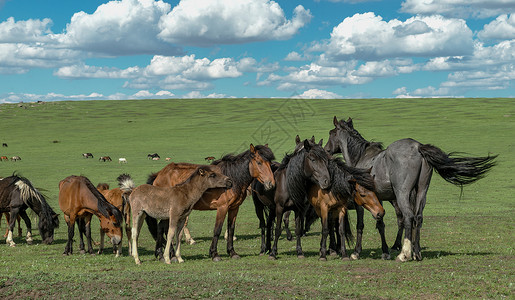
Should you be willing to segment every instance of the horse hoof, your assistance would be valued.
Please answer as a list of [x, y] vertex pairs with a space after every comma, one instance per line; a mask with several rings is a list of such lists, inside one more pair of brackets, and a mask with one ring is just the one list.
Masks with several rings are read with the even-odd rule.
[[190, 245], [192, 245], [196, 244], [196, 241], [192, 239], [186, 242]]
[[138, 265], [141, 265], [141, 261], [138, 259], [136, 261], [135, 259], [135, 263]]
[[384, 260], [390, 260], [391, 258], [390, 254], [388, 253], [383, 253], [381, 257], [383, 261]]
[[171, 263], [172, 262], [176, 263], [180, 261], [178, 259], [177, 257], [172, 257], [171, 259]]
[[218, 262], [222, 260], [220, 256], [216, 256], [212, 258], [213, 263], [214, 262]]
[[350, 257], [350, 260], [359, 260], [359, 254], [355, 253], [352, 253]]
[[335, 251], [330, 251], [329, 254], [331, 256], [336, 256], [339, 254]]
[[413, 257], [414, 260], [418, 261], [422, 261], [423, 258], [422, 257], [421, 253], [417, 253], [419, 254], [414, 254]]
[[271, 260], [275, 260], [278, 259], [274, 256], [270, 255], [267, 257]]
[[404, 262], [408, 261], [407, 257], [402, 253], [400, 254], [396, 257], [396, 261], [399, 262]]
[[87, 252], [84, 250], [80, 250], [79, 254], [80, 252], [80, 254], [84, 254]]
[[302, 255], [297, 255], [297, 258], [300, 259], [304, 259], [305, 257], [305, 256], [301, 254]]
[[341, 260], [344, 261], [350, 261], [351, 259], [347, 256], [342, 256]]
[[235, 254], [231, 256], [231, 259], [240, 259], [241, 257], [237, 254]]
[[325, 257], [321, 257], [320, 256], [319, 261], [327, 261], [327, 258]]

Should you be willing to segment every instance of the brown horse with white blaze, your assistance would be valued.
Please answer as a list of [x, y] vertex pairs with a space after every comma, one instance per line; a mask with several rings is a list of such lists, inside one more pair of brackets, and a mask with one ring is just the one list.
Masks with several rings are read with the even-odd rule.
[[99, 216], [101, 229], [109, 236], [118, 257], [121, 251], [122, 229], [120, 227], [123, 219], [120, 210], [108, 202], [105, 198], [93, 185], [88, 178], [81, 176], [76, 176], [72, 175], [60, 181], [59, 186], [59, 205], [64, 214], [65, 221], [68, 225], [68, 241], [63, 254], [68, 255], [72, 254], [72, 250], [75, 222], [78, 223], [80, 238], [80, 251], [85, 253], [84, 248], [83, 234], [86, 235], [88, 246], [88, 253], [93, 254], [90, 223], [93, 215]]
[[[275, 180], [269, 164], [275, 159], [273, 153], [267, 145], [256, 145], [250, 144], [250, 149], [237, 155], [227, 155], [220, 159], [215, 161], [211, 165], [205, 166], [210, 170], [217, 171], [229, 177], [233, 181], [233, 185], [232, 189], [208, 189], [194, 206], [193, 210], [217, 210], [212, 242], [210, 247], [209, 254], [213, 261], [220, 261], [221, 259], [217, 251], [217, 247], [218, 241], [226, 215], [228, 215], [228, 225], [227, 252], [231, 258], [240, 258], [234, 249], [233, 242], [235, 223], [239, 208], [247, 196], [247, 189], [254, 178], [265, 185], [266, 190], [275, 187]], [[148, 183], [153, 182], [153, 186], [172, 186], [181, 183], [190, 176], [200, 166], [195, 164], [181, 163], [171, 163], [156, 174], [152, 174]], [[158, 242], [156, 249], [161, 249], [160, 238], [157, 234], [157, 220], [147, 217], [147, 223], [151, 232]]]
[[135, 260], [136, 264], [141, 264], [138, 254], [137, 247], [137, 242], [140, 230], [144, 220], [144, 216], [147, 215], [157, 219], [164, 220], [168, 219], [168, 228], [167, 241], [164, 255], [165, 263], [171, 264], [170, 254], [172, 239], [176, 236], [176, 256], [179, 262], [183, 262], [180, 253], [180, 237], [175, 233], [180, 231], [193, 208], [207, 189], [214, 188], [227, 189], [232, 187], [232, 182], [230, 178], [218, 172], [210, 170], [206, 167], [198, 167], [185, 182], [172, 187], [171, 186], [161, 187], [145, 184], [137, 187], [130, 195], [132, 222], [134, 230], [132, 232], [132, 254]]

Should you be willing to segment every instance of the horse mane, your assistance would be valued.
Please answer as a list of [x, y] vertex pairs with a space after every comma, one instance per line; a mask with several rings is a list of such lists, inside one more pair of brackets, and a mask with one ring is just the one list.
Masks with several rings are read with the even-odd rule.
[[355, 188], [353, 184], [349, 181], [355, 180], [358, 184], [371, 191], [375, 191], [375, 186], [373, 177], [370, 175], [369, 170], [365, 169], [352, 167], [346, 164], [339, 158], [332, 158], [329, 162], [328, 168], [331, 176], [332, 184], [330, 190], [339, 200], [347, 200], [349, 196], [353, 195]]
[[85, 185], [90, 191], [97, 199], [97, 207], [100, 213], [107, 218], [109, 218], [111, 214], [115, 216], [116, 222], [115, 227], [116, 225], [120, 226], [123, 222], [123, 218], [120, 211], [113, 205], [107, 201], [103, 195], [99, 192], [87, 177], [83, 176], [84, 181]]
[[347, 146], [349, 156], [353, 164], [354, 164], [362, 158], [364, 154], [367, 149], [374, 149], [378, 152], [384, 151], [384, 145], [380, 142], [372, 142], [368, 141], [364, 138], [361, 135], [358, 131], [351, 127], [345, 125], [345, 128], [349, 134], [347, 139], [347, 143], [348, 147]]
[[[217, 160], [213, 161], [211, 165], [218, 165], [220, 168], [222, 173], [227, 176], [233, 181], [233, 185], [232, 189], [239, 194], [243, 192], [251, 183], [253, 179], [249, 171], [248, 165], [254, 154], [249, 150], [248, 150], [237, 155], [228, 154]], [[260, 145], [256, 145], [255, 149], [263, 159], [271, 162], [276, 158], [271, 150], [271, 149], [266, 146]]]
[[145, 183], [152, 185], [155, 180], [157, 177], [159, 173], [160, 172], [157, 172], [149, 174], [148, 179], [147, 177], [147, 182]]

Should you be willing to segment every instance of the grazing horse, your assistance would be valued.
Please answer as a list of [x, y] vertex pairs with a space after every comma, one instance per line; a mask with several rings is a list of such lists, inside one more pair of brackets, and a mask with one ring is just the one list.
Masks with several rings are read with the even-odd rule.
[[[331, 153], [342, 153], [346, 162], [352, 166], [363, 168], [372, 168], [371, 173], [375, 178], [376, 194], [381, 201], [390, 201], [394, 207], [397, 215], [399, 229], [395, 243], [392, 248], [402, 250], [395, 260], [404, 261], [412, 259], [422, 260], [420, 245], [420, 231], [423, 219], [422, 213], [426, 202], [426, 196], [432, 175], [433, 169], [448, 182], [461, 187], [479, 180], [494, 166], [496, 156], [478, 157], [457, 157], [452, 153], [448, 154], [433, 145], [420, 143], [412, 139], [402, 139], [394, 142], [384, 149], [381, 143], [370, 142], [366, 140], [353, 127], [352, 119], [338, 121], [335, 115], [333, 122], [335, 128], [331, 130], [329, 140], [324, 149]], [[389, 258], [389, 250], [384, 237], [384, 221], [380, 218], [377, 222], [377, 227], [381, 235], [383, 259]], [[358, 242], [355, 246], [361, 245], [361, 232], [358, 231]], [[405, 229], [405, 238], [401, 247], [402, 230]], [[358, 216], [358, 226], [362, 221], [362, 212]], [[359, 252], [355, 253], [359, 258]]]
[[[122, 212], [125, 223], [125, 230], [127, 237], [129, 245], [128, 250], [130, 256], [132, 251], [131, 244], [131, 231], [130, 212], [130, 208], [129, 197], [135, 187], [134, 182], [132, 178], [129, 174], [122, 174], [117, 177], [118, 185], [119, 187], [110, 190], [108, 184], [104, 183], [99, 183], [96, 188], [100, 191], [107, 201], [113, 205]], [[100, 232], [100, 241], [99, 254], [103, 252], [104, 246], [104, 241], [105, 233], [102, 229]], [[112, 251], [115, 251], [114, 247]]]
[[209, 157], [205, 157], [205, 159], [207, 162], [211, 162], [215, 160], [216, 158], [213, 156], [207, 156]]
[[[269, 253], [269, 258], [276, 259], [277, 253], [277, 246], [280, 235], [283, 216], [284, 212], [292, 209], [295, 213], [296, 231], [296, 251], [299, 258], [304, 258], [301, 245], [301, 238], [303, 231], [304, 216], [309, 204], [307, 201], [307, 191], [311, 185], [315, 184], [319, 185], [322, 189], [327, 189], [330, 185], [330, 175], [327, 167], [328, 161], [328, 156], [321, 146], [322, 140], [319, 144], [311, 143], [307, 140], [301, 143], [298, 135], [295, 141], [299, 142], [293, 153], [285, 156], [280, 165], [274, 174], [276, 185], [275, 190], [267, 192], [257, 185], [255, 185], [257, 192], [262, 195], [266, 193], [267, 197], [259, 197], [263, 204], [270, 208], [267, 225], [267, 249], [270, 244], [272, 221], [275, 216], [276, 223], [274, 243]], [[301, 199], [296, 202], [296, 198]]]
[[122, 235], [121, 223], [123, 219], [121, 212], [113, 205], [108, 202], [105, 198], [93, 185], [88, 178], [81, 176], [74, 176], [72, 175], [60, 181], [59, 186], [59, 205], [64, 214], [65, 220], [68, 226], [68, 241], [65, 248], [64, 255], [71, 255], [73, 252], [73, 242], [75, 222], [77, 221], [80, 235], [80, 249], [81, 253], [85, 253], [84, 247], [83, 234], [86, 235], [88, 246], [88, 253], [93, 254], [91, 239], [91, 231], [90, 224], [92, 216], [95, 215], [100, 218], [100, 225], [102, 229], [111, 239], [116, 256], [120, 256]]
[[83, 158], [94, 158], [92, 154], [93, 153], [84, 153], [82, 154]]
[[156, 153], [152, 153], [154, 154], [148, 154], [147, 157], [149, 159], [155, 160], [153, 159], [155, 158], [159, 159], [161, 157]]
[[[227, 252], [231, 258], [240, 258], [234, 249], [233, 242], [235, 223], [239, 208], [245, 199], [247, 194], [247, 189], [254, 178], [263, 183], [266, 189], [270, 189], [275, 186], [275, 182], [273, 174], [270, 168], [270, 164], [274, 159], [273, 151], [266, 146], [259, 145], [255, 146], [250, 143], [250, 149], [237, 155], [227, 155], [207, 166], [211, 170], [217, 171], [229, 177], [233, 181], [233, 185], [232, 189], [209, 189], [202, 196], [201, 200], [194, 205], [193, 209], [198, 210], [217, 210], [212, 241], [209, 252], [209, 256], [215, 261], [221, 260], [217, 250], [218, 241], [226, 215], [228, 216], [228, 225]], [[152, 182], [154, 186], [172, 186], [181, 183], [190, 176], [200, 165], [184, 163], [170, 163], [157, 173], [150, 176], [148, 183]], [[157, 229], [157, 223], [155, 219], [147, 217], [146, 220], [153, 237], [157, 240], [156, 250], [160, 250], [162, 241], [158, 240]]]
[[0, 156], [0, 161], [8, 161], [8, 157], [6, 156]]
[[118, 164], [125, 163], [126, 165], [127, 161], [126, 158], [119, 158], [118, 162], [120, 163]]
[[6, 143], [2, 143], [2, 147], [8, 147], [8, 144]]
[[32, 184], [27, 178], [15, 174], [0, 180], [0, 213], [10, 212], [9, 230], [6, 243], [12, 246], [16, 246], [12, 239], [16, 220], [19, 214], [24, 221], [27, 227], [27, 231], [26, 240], [29, 245], [33, 242], [30, 218], [27, 216], [26, 209], [30, 207], [39, 217], [38, 227], [43, 244], [51, 244], [54, 239], [54, 231], [59, 225], [59, 221], [58, 216], [47, 203], [45, 198]]
[[12, 158], [11, 156], [11, 161], [16, 161], [21, 160], [21, 157], [19, 156], [13, 156]]
[[322, 222], [322, 235], [320, 251], [320, 260], [326, 260], [327, 251], [326, 246], [327, 238], [332, 228], [329, 223], [333, 223], [329, 219], [337, 220], [338, 236], [340, 243], [339, 251], [343, 259], [348, 259], [346, 252], [344, 239], [346, 238], [348, 242], [352, 239], [352, 234], [349, 227], [348, 219], [345, 219], [348, 207], [353, 200], [357, 204], [364, 207], [370, 211], [375, 219], [381, 219], [384, 215], [385, 211], [374, 192], [375, 188], [373, 178], [370, 174], [370, 170], [354, 168], [347, 165], [337, 158], [332, 158], [329, 162], [328, 168], [331, 176], [331, 186], [329, 190], [322, 190], [318, 185], [312, 185], [308, 193], [308, 198], [310, 202], [315, 209]]
[[144, 220], [144, 216], [148, 215], [154, 218], [163, 220], [168, 219], [168, 231], [164, 257], [167, 264], [171, 264], [170, 253], [172, 239], [177, 236], [176, 241], [176, 251], [175, 255], [179, 262], [183, 262], [180, 252], [180, 236], [175, 234], [182, 229], [187, 218], [194, 206], [200, 199], [206, 190], [216, 188], [228, 189], [232, 187], [232, 182], [230, 178], [220, 173], [210, 170], [206, 167], [198, 167], [185, 182], [174, 186], [159, 187], [147, 184], [139, 186], [135, 189], [130, 196], [132, 223], [134, 230], [132, 233], [132, 251], [136, 264], [142, 264], [138, 256], [137, 243], [139, 233]]
[[108, 161], [112, 161], [112, 159], [108, 156], [103, 156], [99, 158], [99, 162], [101, 160], [104, 162]]

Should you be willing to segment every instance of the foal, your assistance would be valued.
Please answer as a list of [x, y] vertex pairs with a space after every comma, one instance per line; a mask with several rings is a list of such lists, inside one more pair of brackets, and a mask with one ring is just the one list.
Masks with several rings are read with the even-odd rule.
[[180, 184], [172, 187], [160, 187], [147, 184], [136, 187], [130, 196], [130, 200], [132, 220], [132, 254], [135, 260], [136, 264], [141, 264], [137, 250], [137, 241], [141, 227], [146, 215], [156, 219], [168, 219], [169, 223], [166, 246], [164, 256], [166, 264], [171, 264], [170, 253], [172, 239], [176, 236], [176, 256], [179, 262], [183, 262], [180, 252], [180, 235], [175, 233], [182, 228], [194, 205], [198, 202], [202, 195], [207, 189], [214, 188], [232, 188], [232, 182], [230, 178], [220, 173], [209, 170], [207, 167], [198, 167], [187, 180]]

